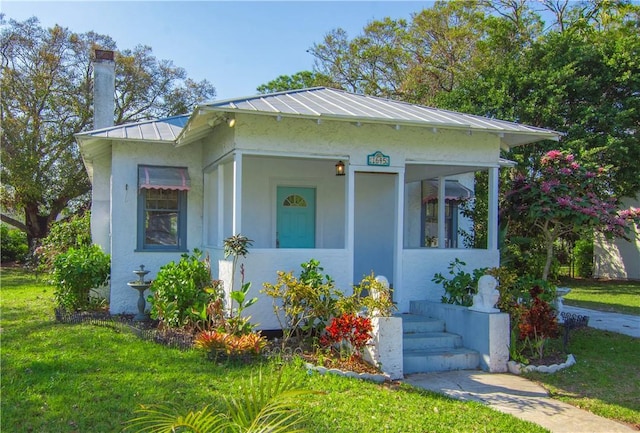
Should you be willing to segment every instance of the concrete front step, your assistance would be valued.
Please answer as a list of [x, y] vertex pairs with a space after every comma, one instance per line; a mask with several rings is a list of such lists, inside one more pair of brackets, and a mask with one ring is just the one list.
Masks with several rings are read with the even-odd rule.
[[403, 314], [399, 316], [402, 318], [403, 326], [403, 333], [406, 334], [429, 332], [445, 332], [445, 323], [441, 320], [428, 317], [411, 314]]
[[403, 337], [403, 347], [404, 351], [418, 350], [425, 349], [431, 350], [439, 348], [446, 349], [458, 348], [462, 346], [462, 338], [460, 335], [443, 332], [422, 332], [420, 333], [405, 334]]
[[403, 352], [403, 370], [404, 374], [420, 373], [456, 370], [466, 370], [477, 369], [479, 366], [479, 356], [478, 352], [464, 348], [455, 348], [453, 349], [415, 350]]
[[411, 314], [403, 314], [403, 374], [470, 369], [478, 369], [480, 362], [479, 352], [462, 347], [463, 341], [461, 335], [445, 332], [445, 324], [442, 320]]

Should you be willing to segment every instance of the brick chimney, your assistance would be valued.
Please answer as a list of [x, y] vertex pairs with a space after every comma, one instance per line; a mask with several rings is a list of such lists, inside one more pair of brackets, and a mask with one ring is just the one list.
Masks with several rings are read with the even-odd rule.
[[115, 71], [114, 52], [109, 50], [102, 50], [96, 49], [93, 64], [94, 86], [93, 90], [94, 104], [94, 129], [99, 129], [109, 127], [114, 125], [115, 98]]

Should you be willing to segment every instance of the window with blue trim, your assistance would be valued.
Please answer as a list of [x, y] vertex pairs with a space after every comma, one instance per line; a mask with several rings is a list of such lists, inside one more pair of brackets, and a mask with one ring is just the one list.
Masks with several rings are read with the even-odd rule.
[[186, 251], [187, 192], [191, 188], [187, 168], [177, 167], [138, 166], [139, 189], [138, 198], [138, 227], [137, 244], [138, 250], [155, 251]]

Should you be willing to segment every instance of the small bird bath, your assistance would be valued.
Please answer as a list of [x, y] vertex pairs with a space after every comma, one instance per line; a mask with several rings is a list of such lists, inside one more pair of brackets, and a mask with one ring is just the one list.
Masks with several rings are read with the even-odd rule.
[[144, 296], [144, 291], [148, 289], [152, 281], [145, 281], [144, 276], [150, 272], [144, 269], [144, 265], [140, 265], [140, 269], [132, 271], [138, 276], [138, 281], [132, 281], [127, 283], [130, 287], [139, 291], [139, 296], [137, 304], [138, 309], [138, 313], [134, 316], [134, 321], [145, 321], [149, 320], [149, 315], [145, 312], [146, 302]]

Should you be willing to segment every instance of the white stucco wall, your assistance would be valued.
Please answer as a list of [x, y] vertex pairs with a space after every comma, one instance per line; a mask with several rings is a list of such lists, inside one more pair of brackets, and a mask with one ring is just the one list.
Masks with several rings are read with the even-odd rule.
[[[603, 235], [596, 233], [594, 240], [594, 277], [606, 279], [631, 280], [640, 280], [640, 231], [634, 224], [630, 224], [631, 231], [629, 235], [630, 241], [623, 239], [608, 240]], [[636, 207], [640, 207], [640, 199], [627, 199], [623, 201], [623, 208]]]
[[499, 156], [499, 138], [494, 134], [485, 134], [475, 133], [470, 135], [463, 131], [452, 131], [438, 130], [434, 133], [429, 129], [410, 127], [401, 127], [397, 129], [389, 125], [365, 124], [358, 126], [349, 122], [324, 121], [319, 124], [315, 121], [284, 118], [279, 121], [270, 116], [237, 115], [238, 121], [235, 128], [235, 145], [240, 149], [261, 152], [275, 152], [284, 154], [337, 155], [349, 156], [351, 164], [366, 165], [367, 155], [379, 150], [390, 157], [392, 166], [404, 166], [405, 161], [425, 161], [467, 164], [495, 164]]
[[123, 143], [114, 142], [112, 152], [112, 225], [113, 229], [111, 245], [112, 260], [111, 265], [111, 298], [110, 309], [112, 313], [135, 312], [138, 292], [128, 287], [126, 283], [137, 278], [133, 272], [142, 263], [150, 272], [146, 278], [153, 279], [161, 266], [173, 260], [178, 261], [182, 252], [137, 252], [138, 164], [177, 166], [187, 166], [191, 180], [191, 189], [187, 194], [187, 247], [190, 251], [202, 245], [202, 208], [203, 185], [201, 148], [197, 145], [192, 145], [187, 152], [182, 148], [174, 148], [171, 144], [143, 143]]
[[276, 195], [278, 186], [311, 187], [316, 189], [316, 248], [345, 248], [345, 178], [335, 176], [335, 161], [331, 159], [318, 159], [280, 158], [253, 156], [248, 156], [243, 159], [243, 174], [242, 233], [254, 240], [253, 248], [276, 248]]
[[399, 312], [409, 312], [409, 302], [413, 300], [422, 300], [439, 301], [444, 293], [442, 286], [431, 281], [437, 271], [448, 276], [448, 265], [457, 258], [466, 263], [465, 271], [471, 273], [472, 269], [499, 267], [499, 250], [446, 249], [424, 248], [422, 249], [407, 249], [402, 252], [403, 269], [402, 280], [402, 290], [396, 291], [393, 297], [398, 306]]
[[110, 152], [93, 159], [92, 201], [91, 212], [91, 228], [92, 242], [101, 246], [102, 250], [107, 254], [111, 254], [111, 237], [110, 210], [111, 173], [112, 164]]
[[[352, 294], [351, 280], [352, 270], [350, 263], [350, 253], [346, 250], [325, 249], [321, 250], [299, 249], [250, 249], [248, 255], [244, 258], [240, 258], [237, 266], [235, 287], [236, 291], [240, 286], [240, 265], [244, 263], [245, 271], [245, 282], [252, 282], [249, 297], [258, 297], [259, 301], [246, 311], [246, 315], [251, 317], [252, 323], [258, 324], [258, 329], [269, 330], [280, 329], [280, 325], [274, 313], [272, 300], [273, 299], [259, 292], [263, 289], [263, 282], [277, 283], [277, 271], [291, 272], [297, 277], [302, 270], [300, 265], [312, 259], [320, 260], [320, 264], [324, 269], [323, 273], [331, 276], [335, 282], [335, 288], [346, 294]], [[218, 262], [215, 258], [222, 260], [222, 252], [218, 249], [206, 249], [212, 258], [212, 266], [217, 266], [213, 270], [215, 275], [218, 271]], [[225, 286], [230, 286], [229, 282], [225, 282]]]

